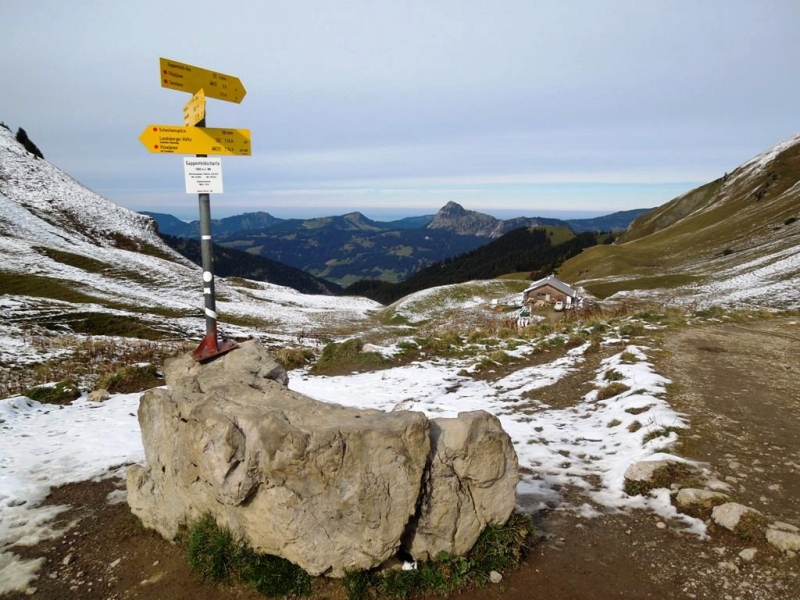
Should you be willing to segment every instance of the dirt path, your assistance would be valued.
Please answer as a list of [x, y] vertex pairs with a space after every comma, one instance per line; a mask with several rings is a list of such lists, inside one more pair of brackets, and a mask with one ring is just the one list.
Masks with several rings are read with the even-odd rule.
[[[800, 319], [780, 319], [737, 325], [732, 324], [686, 328], [649, 342], [656, 371], [672, 379], [668, 401], [687, 416], [692, 429], [682, 437], [678, 451], [689, 458], [703, 462], [721, 479], [730, 483], [732, 499], [762, 511], [771, 519], [800, 525]], [[647, 512], [632, 511], [588, 519], [558, 510], [536, 515], [542, 536], [520, 570], [508, 575], [500, 584], [451, 596], [460, 599], [544, 600], [675, 599], [742, 600], [797, 600], [800, 596], [800, 556], [789, 556], [764, 543], [747, 543], [726, 530], [711, 525], [707, 541], [685, 533]], [[221, 598], [247, 599], [260, 597], [245, 588], [216, 588], [197, 582], [190, 573], [179, 548], [137, 525], [124, 504], [108, 505], [104, 498], [121, 482], [77, 483], [54, 491], [50, 502], [71, 504], [75, 509], [62, 518], [82, 517], [75, 528], [62, 538], [19, 551], [29, 556], [46, 557], [34, 597], [49, 600], [74, 598], [116, 600], [131, 598], [211, 600]], [[314, 599], [343, 600], [342, 588], [324, 583], [317, 586]], [[569, 384], [577, 389], [595, 376], [590, 360], [582, 374], [571, 374]], [[753, 561], [743, 561], [738, 552], [750, 546], [758, 549]], [[564, 381], [548, 393], [565, 398]], [[16, 600], [27, 597], [19, 592], [4, 597]], [[566, 490], [573, 504], [580, 492]]]

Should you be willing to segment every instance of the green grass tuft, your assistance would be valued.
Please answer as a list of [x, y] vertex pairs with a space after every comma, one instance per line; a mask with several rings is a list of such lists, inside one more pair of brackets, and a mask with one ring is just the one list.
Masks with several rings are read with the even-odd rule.
[[311, 370], [314, 374], [338, 374], [361, 370], [372, 369], [386, 365], [388, 361], [379, 353], [373, 352], [363, 352], [364, 341], [358, 338], [354, 338], [343, 342], [332, 342], [325, 346], [320, 357]]
[[66, 379], [53, 385], [45, 385], [33, 387], [25, 390], [22, 394], [27, 397], [35, 401], [47, 404], [65, 405], [80, 397], [80, 393], [74, 381], [70, 379]]
[[619, 382], [612, 382], [610, 384], [598, 389], [597, 400], [603, 400], [608, 399], [630, 390], [630, 387]]
[[307, 596], [311, 591], [313, 578], [300, 567], [283, 558], [270, 555], [256, 553], [251, 549], [243, 547], [240, 551], [237, 563], [237, 576], [240, 581], [249, 585], [261, 594], [268, 597], [288, 597]]
[[232, 583], [237, 581], [249, 585], [261, 594], [270, 597], [294, 597], [308, 595], [311, 591], [312, 577], [301, 568], [287, 560], [279, 557], [256, 553], [245, 543], [235, 537], [229, 530], [219, 527], [211, 515], [206, 515], [188, 528], [185, 545], [188, 561], [192, 570], [204, 581]]
[[158, 373], [155, 366], [149, 364], [147, 365], [137, 365], [125, 366], [114, 373], [100, 380], [97, 387], [105, 389], [110, 393], [131, 393], [138, 392], [153, 388], [163, 384], [164, 380]]
[[189, 528], [186, 543], [186, 551], [190, 568], [204, 581], [215, 582], [229, 581], [234, 573], [241, 549], [241, 545], [230, 531], [219, 527], [212, 515], [206, 515]]
[[671, 426], [667, 426], [648, 432], [643, 438], [643, 444], [646, 444], [651, 441], [660, 437], [669, 437], [670, 433], [675, 432], [677, 433], [683, 431], [683, 428], [679, 427]]
[[275, 353], [275, 357], [278, 362], [282, 364], [285, 369], [290, 370], [304, 366], [313, 360], [315, 355], [314, 355], [313, 351], [307, 348], [282, 348]]
[[675, 461], [668, 463], [655, 471], [650, 479], [645, 481], [639, 481], [625, 480], [624, 489], [625, 493], [631, 496], [648, 494], [652, 489], [667, 488], [676, 483], [681, 485], [681, 487], [698, 487], [697, 474], [693, 468], [686, 464]]
[[470, 552], [465, 556], [452, 556], [445, 552], [440, 553], [435, 560], [419, 563], [416, 570], [390, 570], [382, 574], [372, 572], [348, 573], [342, 581], [348, 600], [363, 600], [377, 598], [405, 599], [429, 596], [434, 594], [443, 595], [468, 587], [487, 584], [492, 571], [500, 571], [518, 566], [531, 546], [534, 531], [531, 516], [515, 514], [503, 525], [488, 525]]

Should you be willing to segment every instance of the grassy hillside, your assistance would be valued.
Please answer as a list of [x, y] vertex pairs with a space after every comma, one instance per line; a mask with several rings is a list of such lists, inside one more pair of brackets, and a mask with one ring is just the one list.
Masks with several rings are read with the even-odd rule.
[[581, 284], [591, 293], [603, 297], [622, 290], [666, 288], [709, 283], [721, 274], [796, 246], [800, 243], [800, 186], [800, 136], [773, 148], [738, 168], [729, 175], [702, 186], [636, 219], [629, 230], [614, 245], [591, 248], [562, 265], [558, 273], [565, 280]]

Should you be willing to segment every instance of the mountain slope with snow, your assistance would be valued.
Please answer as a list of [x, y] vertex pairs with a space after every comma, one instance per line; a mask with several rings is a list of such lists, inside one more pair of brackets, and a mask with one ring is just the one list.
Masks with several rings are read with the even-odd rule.
[[[60, 316], [68, 328], [70, 314], [113, 313], [146, 323], [157, 329], [194, 337], [203, 334], [204, 328], [201, 269], [168, 247], [158, 236], [152, 219], [118, 206], [85, 188], [53, 165], [28, 153], [6, 128], [0, 127], [0, 282], [4, 296], [0, 311], [6, 324], [30, 319], [36, 313]], [[360, 321], [380, 305], [362, 298], [314, 298], [284, 287], [260, 282], [217, 279], [217, 307], [222, 328], [241, 335], [251, 335], [254, 328], [267, 328], [276, 335], [295, 335], [299, 331], [327, 330], [344, 321]]]
[[675, 299], [682, 302], [780, 308], [800, 307], [800, 208], [800, 133], [772, 147], [721, 178], [685, 194], [635, 220], [626, 234], [614, 245], [591, 248], [564, 264], [559, 276], [603, 297], [620, 292], [630, 295]]

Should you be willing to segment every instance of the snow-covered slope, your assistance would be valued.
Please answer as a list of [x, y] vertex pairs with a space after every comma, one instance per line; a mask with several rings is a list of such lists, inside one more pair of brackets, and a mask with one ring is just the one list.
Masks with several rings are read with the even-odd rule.
[[[0, 275], [6, 300], [0, 308], [5, 322], [21, 318], [29, 319], [36, 311], [63, 312], [85, 310], [129, 313], [171, 329], [200, 333], [204, 330], [201, 270], [160, 241], [150, 218], [120, 207], [92, 192], [51, 164], [28, 153], [6, 128], [0, 127]], [[223, 324], [228, 316], [283, 336], [332, 327], [344, 320], [358, 320], [379, 307], [377, 303], [364, 299], [307, 296], [285, 287], [255, 282], [241, 284], [217, 279], [217, 309]], [[59, 292], [64, 289], [79, 293], [79, 299]], [[231, 329], [243, 334], [251, 333], [246, 326], [243, 332], [230, 325]]]

